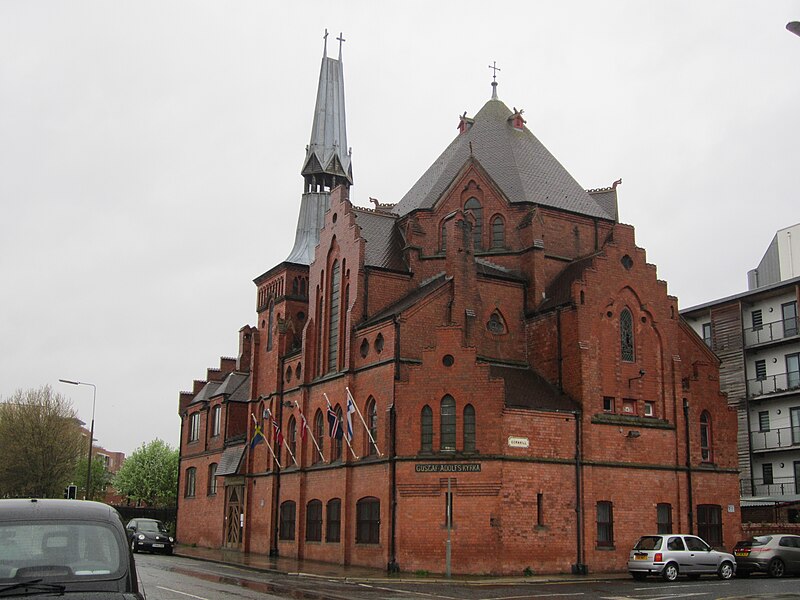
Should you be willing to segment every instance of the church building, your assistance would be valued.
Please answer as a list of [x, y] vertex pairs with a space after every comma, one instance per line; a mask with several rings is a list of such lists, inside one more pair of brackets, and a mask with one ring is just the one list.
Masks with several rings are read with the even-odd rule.
[[522, 111], [505, 105], [493, 80], [490, 99], [473, 116], [454, 119], [458, 134], [409, 190], [398, 190], [396, 203], [354, 202], [353, 167], [346, 132], [341, 41], [337, 59], [323, 55], [310, 141], [301, 168], [303, 185], [295, 243], [285, 260], [256, 277], [256, 323], [240, 328], [238, 356], [223, 359], [178, 400], [182, 426], [177, 536], [180, 543], [395, 570], [469, 574], [578, 573], [624, 570], [630, 548], [640, 535], [658, 532], [696, 533], [715, 546], [730, 549], [741, 534], [737, 468], [737, 417], [720, 390], [718, 359], [679, 315], [678, 303], [635, 242], [634, 227], [618, 222], [617, 187], [584, 190], [527, 127]]

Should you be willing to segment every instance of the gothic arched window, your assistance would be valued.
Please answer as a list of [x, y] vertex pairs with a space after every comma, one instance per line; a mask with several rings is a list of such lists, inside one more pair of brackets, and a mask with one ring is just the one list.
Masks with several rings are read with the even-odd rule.
[[[372, 438], [377, 445], [378, 427], [378, 421], [377, 404], [374, 398], [370, 398], [366, 407], [366, 416], [369, 432]], [[374, 444], [370, 440], [368, 435], [366, 440], [367, 448], [366, 454], [373, 457], [377, 452]]]
[[456, 422], [455, 401], [453, 397], [449, 395], [445, 395], [441, 401], [440, 410], [440, 450], [445, 451], [455, 451], [456, 447]]
[[476, 427], [475, 408], [470, 404], [465, 406], [463, 414], [463, 452], [474, 452], [476, 445]]
[[287, 428], [287, 441], [286, 439], [287, 450], [286, 465], [290, 465], [293, 464], [292, 456], [297, 456], [296, 444], [297, 434], [297, 426], [295, 417], [291, 415], [288, 421]]
[[421, 452], [432, 452], [433, 428], [432, 409], [426, 404], [421, 411]]
[[627, 362], [634, 362], [634, 347], [633, 320], [631, 311], [625, 307], [620, 314], [619, 322], [620, 330], [621, 354], [621, 360]]
[[338, 367], [339, 327], [340, 285], [340, 266], [338, 260], [334, 260], [331, 269], [330, 277], [329, 312], [328, 318], [329, 330], [328, 363], [327, 367], [328, 372], [335, 371]]
[[503, 248], [505, 244], [505, 231], [503, 218], [497, 214], [492, 220], [492, 230], [491, 247], [492, 249]]
[[[314, 438], [322, 451], [323, 448], [324, 432], [324, 419], [321, 411], [317, 409], [314, 419], [314, 430], [313, 428]], [[313, 464], [319, 463], [322, 459], [315, 446], [313, 453]]]
[[482, 208], [480, 203], [475, 197], [468, 199], [464, 206], [465, 210], [469, 210], [473, 213], [475, 220], [472, 231], [473, 245], [475, 250], [482, 249], [482, 226], [483, 222], [482, 215]]

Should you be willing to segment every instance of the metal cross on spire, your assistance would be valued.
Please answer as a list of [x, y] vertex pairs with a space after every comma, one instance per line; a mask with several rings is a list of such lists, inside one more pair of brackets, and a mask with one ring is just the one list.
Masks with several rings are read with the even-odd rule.
[[493, 61], [493, 64], [488, 67], [493, 70], [492, 92], [492, 99], [498, 99], [497, 92], [497, 88], [496, 73], [502, 70], [496, 66], [496, 61]]
[[324, 56], [327, 56], [327, 38], [329, 34], [327, 28], [325, 28], [324, 36]]
[[339, 60], [341, 60], [342, 44], [342, 43], [346, 41], [343, 37], [342, 31], [341, 33], [340, 31], [339, 37], [335, 38], [339, 41]]

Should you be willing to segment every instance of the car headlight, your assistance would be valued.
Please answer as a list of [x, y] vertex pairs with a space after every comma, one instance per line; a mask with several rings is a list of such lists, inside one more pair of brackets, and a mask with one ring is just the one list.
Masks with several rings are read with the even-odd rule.
[[169, 539], [170, 543], [174, 543], [174, 539], [173, 537], [169, 537]]
[[139, 534], [138, 537], [139, 540], [143, 540], [145, 539], [145, 535], [141, 534]]

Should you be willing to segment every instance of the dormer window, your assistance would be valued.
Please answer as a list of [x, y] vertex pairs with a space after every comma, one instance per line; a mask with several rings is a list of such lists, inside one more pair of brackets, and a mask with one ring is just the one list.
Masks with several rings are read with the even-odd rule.
[[466, 117], [466, 110], [459, 118], [459, 124], [458, 126], [459, 134], [463, 134], [469, 130], [474, 122], [474, 120]]
[[514, 128], [521, 131], [524, 129], [526, 122], [522, 115], [524, 111], [521, 109], [517, 110], [514, 106], [514, 112], [508, 119], [511, 123]]

